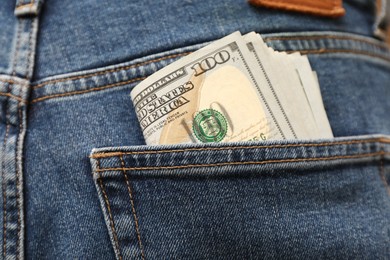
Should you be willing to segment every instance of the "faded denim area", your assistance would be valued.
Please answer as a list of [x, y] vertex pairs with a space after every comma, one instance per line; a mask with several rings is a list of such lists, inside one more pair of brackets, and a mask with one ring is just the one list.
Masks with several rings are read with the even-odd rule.
[[[109, 1], [10, 0], [0, 5], [0, 137], [1, 177], [0, 252], [5, 259], [177, 259], [239, 259], [282, 258], [309, 259], [318, 258], [387, 259], [390, 254], [390, 113], [390, 52], [384, 43], [373, 37], [375, 1], [344, 1], [346, 16], [339, 19], [330, 19], [252, 7], [243, 0], [209, 1]], [[227, 143], [162, 146], [146, 146], [129, 95], [131, 89], [147, 76], [185, 55], [237, 29], [244, 34], [253, 30], [261, 34], [268, 45], [277, 50], [307, 54], [318, 76], [325, 108], [336, 139], [329, 140], [288, 140], [268, 142]]]

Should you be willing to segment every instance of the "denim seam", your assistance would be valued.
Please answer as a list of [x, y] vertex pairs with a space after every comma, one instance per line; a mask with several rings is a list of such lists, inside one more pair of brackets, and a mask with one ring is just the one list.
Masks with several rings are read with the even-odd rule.
[[[6, 224], [7, 216], [7, 206], [6, 208], [7, 203], [6, 184], [4, 178], [5, 177], [4, 170], [4, 162], [3, 160], [2, 167], [2, 185], [3, 193], [2, 191], [3, 197], [3, 256], [5, 259], [6, 255], [6, 228], [7, 222]], [[9, 132], [10, 124], [8, 124], [7, 123], [5, 136], [3, 144], [3, 149], [2, 149], [4, 152], [6, 145], [6, 141], [8, 137]]]
[[[33, 104], [45, 100], [55, 98], [75, 95], [87, 93], [95, 91], [105, 90], [106, 89], [131, 83], [145, 79], [148, 76], [141, 77], [135, 78], [131, 80], [120, 82], [115, 83], [99, 87], [83, 90], [69, 92], [51, 95], [48, 95], [33, 99], [30, 103]], [[386, 61], [386, 62], [390, 62], [390, 58], [385, 57], [387, 56], [373, 54], [369, 52], [360, 51], [354, 50], [341, 49], [337, 50], [327, 49], [322, 49], [318, 50], [300, 50], [299, 52], [302, 54], [314, 54], [337, 53], [351, 53], [368, 56], [382, 59]], [[299, 51], [286, 51], [288, 53], [297, 52]], [[64, 81], [70, 80], [68, 78]], [[179, 56], [181, 55], [176, 55]], [[44, 85], [40, 86], [41, 87]]]
[[20, 212], [19, 207], [20, 209], [20, 192], [19, 188], [20, 182], [20, 172], [18, 160], [17, 155], [17, 151], [19, 143], [20, 135], [22, 127], [20, 102], [19, 104], [18, 102], [19, 125], [19, 132], [16, 138], [15, 152], [15, 156], [16, 182], [16, 196], [17, 214], [17, 237], [16, 246], [17, 250], [16, 259], [19, 259], [19, 253], [20, 255], [19, 249], [21, 225]]
[[[361, 42], [367, 45], [364, 48], [368, 50], [361, 50], [345, 47], [345, 49], [334, 49], [330, 48], [324, 49], [302, 49], [291, 51], [287, 50], [286, 52], [299, 52], [303, 54], [314, 54], [337, 53], [352, 53], [381, 59], [386, 62], [390, 62], [390, 56], [386, 55], [388, 49], [373, 40], [371, 41], [367, 39], [361, 39], [357, 37], [326, 35], [319, 35], [315, 36], [283, 36], [279, 37], [275, 36], [270, 36], [270, 38], [265, 38], [265, 41], [272, 42], [272, 39], [283, 39], [288, 42], [291, 39], [309, 39], [316, 40], [314, 39], [323, 40], [329, 39], [342, 40], [348, 40], [352, 42]], [[125, 71], [129, 69], [135, 69], [156, 62], [189, 54], [191, 51], [187, 52], [179, 53], [164, 56], [159, 58], [141, 62], [134, 64], [111, 69], [108, 69], [101, 71], [87, 74], [49, 80], [38, 84], [32, 87], [34, 89], [38, 89], [44, 86], [55, 86], [54, 83], [68, 82], [72, 85], [72, 80], [87, 79], [91, 78], [95, 76], [104, 75], [108, 76], [111, 73], [121, 71]], [[117, 82], [113, 84], [81, 90], [70, 90], [70, 92], [60, 91], [61, 93], [45, 95], [45, 93], [39, 94], [37, 98], [32, 99], [31, 103], [36, 103], [47, 99], [63, 97], [80, 94], [88, 93], [94, 91], [103, 90], [110, 87], [120, 86], [130, 81], [125, 81], [123, 82]], [[134, 78], [134, 82], [138, 79], [140, 80], [147, 77]], [[372, 52], [368, 46], [375, 48]]]
[[[16, 39], [15, 54], [14, 59], [12, 63], [12, 75], [15, 76], [16, 74], [16, 63], [18, 58], [19, 52], [20, 39], [21, 31], [21, 23], [18, 23], [17, 27], [18, 26]], [[7, 244], [7, 236], [6, 238], [7, 230], [7, 216], [4, 218], [3, 216], [3, 255], [5, 259], [7, 256], [7, 250], [6, 252]], [[6, 128], [9, 130], [6, 132], [9, 132], [10, 124], [8, 121], [9, 112], [8, 105], [9, 101], [7, 101], [5, 118], [6, 122]], [[9, 92], [11, 92], [11, 85], [13, 84], [8, 84], [6, 93], [0, 93], [0, 95], [5, 96], [17, 98]], [[3, 166], [2, 173], [3, 173], [3, 177], [2, 181], [4, 182], [4, 163], [6, 162], [2, 162]], [[6, 210], [7, 206], [5, 203], [5, 206], [3, 210], [5, 215], [7, 212]], [[8, 135], [7, 134], [7, 138], [4, 139], [5, 144], [3, 152], [4, 150], [5, 152], [6, 142], [6, 141], [8, 137]], [[5, 189], [5, 194], [4, 198], [7, 202], [7, 193]], [[7, 183], [5, 186], [6, 190], [7, 188]], [[17, 256], [18, 258], [18, 253]]]
[[112, 230], [115, 243], [115, 245], [117, 248], [119, 256], [118, 256], [120, 260], [122, 260], [122, 257], [120, 252], [119, 243], [116, 230], [114, 221], [112, 215], [110, 203], [105, 190], [102, 179], [99, 177], [97, 180], [99, 183], [100, 188], [102, 192], [106, 205], [110, 221], [110, 225]]
[[[99, 75], [104, 75], [104, 74], [138, 67], [163, 60], [180, 56], [184, 56], [193, 52], [185, 52], [181, 53], [169, 55], [155, 59], [150, 60], [131, 65], [126, 66], [117, 68], [84, 75], [76, 76], [65, 78], [51, 80], [35, 85], [33, 89], [39, 88], [46, 85], [58, 82], [62, 82], [71, 80], [75, 80], [83, 78], [91, 77]], [[302, 37], [296, 36], [291, 36], [289, 39], [289, 36], [271, 37], [263, 39], [266, 42], [278, 40], [284, 41], [285, 40], [306, 40], [304, 39], [311, 40], [331, 39], [342, 40], [349, 40], [354, 41], [363, 42], [370, 45], [378, 46], [382, 48], [386, 48], [385, 45], [382, 45], [373, 41], [357, 38], [345, 36], [339, 36], [325, 35], [321, 36], [320, 35], [316, 36], [300, 36]]]
[[[369, 56], [372, 57], [384, 59], [385, 61], [390, 62], [390, 58], [387, 57], [383, 55], [370, 53], [370, 52], [354, 50], [342, 49], [327, 49], [321, 48], [323, 49], [317, 49], [299, 50], [299, 52], [302, 54], [315, 54], [334, 53], [351, 53]], [[297, 52], [297, 51], [287, 51], [285, 52], [290, 53]]]
[[103, 90], [111, 88], [118, 86], [124, 85], [132, 83], [145, 79], [147, 77], [138, 77], [140, 78], [135, 78], [127, 81], [121, 82], [119, 82], [103, 86], [89, 89], [70, 92], [58, 94], [51, 95], [45, 96], [38, 98], [34, 99], [30, 102], [31, 104], [34, 103], [44, 100], [58, 97], [69, 96], [80, 94], [97, 91]]
[[275, 160], [253, 161], [231, 162], [222, 163], [206, 164], [191, 164], [187, 165], [167, 166], [154, 166], [142, 167], [120, 168], [122, 167], [116, 168], [105, 168], [97, 169], [96, 172], [117, 171], [121, 171], [147, 170], [170, 169], [182, 169], [186, 168], [207, 167], [223, 166], [236, 165], [258, 165], [276, 163], [302, 162], [309, 161], [325, 161], [343, 159], [353, 159], [369, 157], [374, 157], [379, 156], [390, 155], [390, 153], [385, 152], [381, 151], [380, 152], [360, 154], [355, 155], [335, 156], [326, 157], [310, 158], [303, 158], [283, 159]]
[[[16, 180], [16, 194], [17, 216], [17, 239], [16, 243], [17, 253], [16, 258], [18, 259], [20, 254], [20, 250], [21, 236], [20, 237], [21, 229], [21, 218], [20, 205], [21, 207], [20, 185], [21, 173], [22, 175], [20, 163], [22, 163], [21, 159], [19, 162], [18, 152], [20, 139], [22, 138], [22, 132], [23, 134], [22, 128], [23, 118], [22, 113], [21, 104], [19, 101], [18, 105], [19, 127], [19, 131], [16, 138], [15, 151], [15, 158]], [[29, 78], [31, 63], [32, 50], [33, 40], [32, 35], [33, 37], [34, 22], [37, 20], [33, 20], [30, 27], [29, 34], [28, 43], [27, 41], [28, 46], [28, 50], [27, 54], [28, 56], [27, 61], [27, 65], [25, 73], [25, 79]], [[30, 4], [33, 6], [35, 0], [32, 0]], [[32, 72], [31, 75], [32, 77]]]
[[60, 82], [68, 81], [86, 78], [105, 74], [115, 72], [122, 70], [128, 70], [128, 69], [140, 67], [151, 63], [157, 62], [168, 59], [187, 55], [193, 52], [184, 52], [182, 53], [181, 53], [169, 55], [155, 59], [150, 60], [131, 65], [117, 68], [108, 70], [102, 71], [95, 73], [83, 75], [66, 78], [51, 80], [36, 85], [32, 87], [32, 89], [36, 89], [44, 86], [50, 84]]
[[25, 103], [27, 103], [27, 101], [19, 97], [7, 92], [7, 93], [0, 92], [0, 96], [4, 96], [15, 99], [20, 102]]
[[383, 151], [384, 153], [381, 158], [380, 163], [380, 175], [383, 182], [384, 183], [388, 194], [390, 195], [390, 186], [386, 179], [385, 172], [384, 163], [386, 152], [385, 154], [383, 144], [381, 144], [381, 151]]
[[220, 147], [209, 147], [197, 148], [177, 149], [163, 150], [145, 151], [123, 152], [109, 152], [97, 153], [90, 156], [92, 158], [101, 158], [114, 157], [126, 154], [148, 154], [171, 153], [183, 152], [194, 151], [215, 151], [226, 150], [249, 149], [255, 149], [278, 148], [301, 147], [321, 147], [325, 146], [348, 145], [352, 144], [375, 143], [386, 143], [390, 144], [390, 139], [382, 138], [376, 138], [374, 139], [361, 140], [341, 141], [336, 142], [314, 143], [295, 144], [277, 145], [270, 145], [248, 146], [242, 146]]
[[19, 22], [17, 26], [18, 26], [17, 36], [17, 40], [15, 50], [15, 54], [14, 59], [12, 65], [12, 75], [15, 76], [16, 74], [16, 63], [18, 58], [19, 52], [20, 39], [21, 29], [21, 23]]
[[[22, 158], [19, 159], [18, 153], [19, 143], [22, 142], [23, 144], [23, 121], [22, 106], [20, 102], [18, 104], [19, 127], [19, 132], [17, 136], [15, 148], [15, 157], [16, 179], [16, 185], [17, 195], [16, 193], [17, 198], [16, 202], [17, 204], [17, 208], [20, 209], [21, 205], [21, 199], [20, 180], [23, 173], [22, 172]], [[20, 252], [20, 238], [25, 239], [20, 234], [22, 230], [22, 219], [21, 212], [22, 211], [18, 210], [17, 229], [17, 234], [18, 238], [17, 243], [17, 259], [19, 258]]]
[[[140, 234], [138, 218], [136, 213], [133, 193], [129, 182], [129, 179], [125, 170], [122, 171], [125, 178], [125, 181], [127, 186], [128, 192], [130, 199], [132, 214], [134, 218], [135, 228], [138, 242], [140, 249], [141, 257], [143, 260], [145, 259], [145, 255], [143, 247], [141, 240], [141, 236]], [[120, 156], [121, 164], [123, 169], [125, 169], [125, 163], [123, 159], [123, 156]], [[99, 170], [99, 165], [98, 168]]]
[[371, 41], [367, 39], [348, 36], [325, 35], [324, 36], [318, 35], [306, 36], [308, 35], [302, 36], [298, 36], [294, 35], [296, 36], [273, 36], [267, 37], [263, 40], [266, 42], [275, 41], [281, 40], [279, 41], [292, 40], [298, 40], [296, 41], [303, 40], [318, 40], [327, 39], [344, 40], [348, 40], [366, 43], [367, 44], [376, 46], [385, 49], [389, 49], [386, 45], [379, 42], [374, 41]]
[[[34, 25], [34, 21], [31, 22], [31, 27], [29, 31], [28, 48], [27, 56], [28, 54], [26, 72], [25, 78], [28, 79], [29, 75], [29, 72], [31, 64], [32, 44], [33, 46], [32, 41], [33, 31]], [[35, 0], [31, 0], [33, 1]], [[31, 4], [33, 4], [32, 2]]]
[[22, 87], [26, 87], [27, 89], [28, 85], [24, 83], [26, 82], [19, 82], [14, 80], [8, 79], [1, 79], [0, 77], [0, 82], [10, 83], [13, 84], [17, 84], [21, 86]]

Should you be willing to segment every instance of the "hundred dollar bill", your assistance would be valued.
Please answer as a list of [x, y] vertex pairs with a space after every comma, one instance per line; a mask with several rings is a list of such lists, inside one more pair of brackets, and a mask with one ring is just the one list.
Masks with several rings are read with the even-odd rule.
[[[239, 32], [235, 32], [175, 62], [150, 76], [135, 87], [131, 93], [131, 97], [147, 144], [160, 144], [210, 142], [219, 142], [282, 139], [307, 138], [316, 126], [315, 122], [301, 115], [293, 108], [296, 104], [288, 104], [288, 100], [282, 92], [280, 84], [277, 84], [277, 91], [270, 86], [270, 78], [264, 70], [259, 69], [259, 64], [244, 39]], [[276, 82], [277, 75], [270, 76]], [[302, 96], [294, 101], [306, 98]]]
[[333, 137], [332, 131], [323, 103], [320, 88], [318, 81], [317, 74], [312, 70], [307, 56], [302, 56], [298, 53], [291, 54], [293, 55], [288, 55], [293, 63], [298, 73], [301, 82], [310, 107], [312, 116], [317, 124], [318, 132], [311, 138], [329, 138]]
[[333, 135], [323, 104], [318, 81], [316, 73], [311, 71], [311, 67], [307, 56], [303, 56], [298, 52], [290, 54], [275, 51], [271, 48], [266, 46], [260, 35], [254, 33], [250, 33], [244, 36], [248, 43], [253, 44], [252, 51], [257, 55], [261, 56], [261, 61], [257, 60], [264, 64], [265, 69], [271, 72], [270, 77], [275, 86], [275, 92], [279, 92], [281, 103], [287, 104], [287, 113], [293, 116], [294, 120], [291, 124], [298, 124], [305, 125], [306, 133], [304, 138], [331, 138]]
[[274, 99], [281, 108], [284, 115], [287, 119], [291, 119], [288, 122], [288, 126], [291, 130], [293, 132], [294, 138], [308, 138], [315, 137], [318, 131], [314, 116], [310, 113], [311, 109], [307, 99], [301, 82], [298, 74], [293, 64], [286, 53], [275, 52], [266, 46], [261, 37], [257, 34], [252, 32], [244, 36], [248, 47], [257, 62], [258, 66], [253, 68], [257, 75], [266, 75], [268, 84], [264, 85], [263, 89], [269, 88], [273, 96], [268, 99]]

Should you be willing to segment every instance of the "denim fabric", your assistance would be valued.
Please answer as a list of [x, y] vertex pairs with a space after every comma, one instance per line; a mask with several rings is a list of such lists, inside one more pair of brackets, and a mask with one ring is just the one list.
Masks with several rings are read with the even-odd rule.
[[[102, 179], [107, 198], [114, 205], [112, 218], [119, 237], [115, 242], [103, 194], [91, 186], [91, 174], [95, 170], [89, 168], [87, 156], [92, 148], [103, 147], [114, 147], [107, 150], [120, 152], [144, 149], [162, 150], [167, 148], [156, 147], [128, 148], [129, 145], [143, 145], [144, 141], [128, 94], [135, 85], [146, 76], [189, 52], [201, 48], [200, 44], [145, 57], [131, 62], [95, 70], [49, 78], [36, 83], [33, 88], [26, 143], [29, 148], [26, 155], [27, 183], [26, 192], [31, 201], [27, 203], [27, 216], [31, 227], [54, 223], [49, 232], [35, 228], [28, 229], [30, 252], [40, 252], [39, 256], [54, 256], [60, 252], [66, 258], [89, 255], [96, 257], [116, 249], [118, 258], [141, 258], [130, 198], [122, 176], [115, 172]], [[218, 181], [205, 178], [181, 179], [183, 189], [189, 189], [195, 181], [201, 186], [209, 186], [209, 192], [225, 191], [226, 196], [237, 197], [237, 193], [228, 193], [232, 186], [263, 190], [275, 190], [274, 196], [281, 190], [274, 187], [287, 186], [285, 178], [295, 179], [283, 198], [292, 197], [290, 207], [295, 207], [294, 202], [318, 209], [318, 223], [326, 222], [323, 226], [297, 221], [291, 229], [280, 234], [279, 224], [287, 230], [290, 218], [278, 217], [278, 222], [272, 222], [271, 217], [262, 212], [260, 216], [268, 220], [269, 235], [274, 232], [274, 239], [264, 235], [263, 240], [271, 246], [274, 241], [283, 241], [285, 235], [295, 232], [299, 224], [313, 226], [310, 232], [297, 234], [289, 245], [295, 247], [296, 256], [308, 258], [327, 253], [326, 248], [333, 248], [327, 255], [356, 256], [363, 253], [363, 249], [350, 245], [341, 238], [346, 228], [350, 230], [346, 237], [365, 227], [361, 221], [354, 226], [352, 218], [343, 219], [351, 212], [369, 219], [370, 209], [382, 206], [370, 214], [378, 213], [376, 225], [371, 224], [368, 247], [373, 257], [378, 256], [385, 258], [389, 251], [388, 223], [389, 213], [388, 187], [389, 175], [389, 160], [378, 155], [360, 160], [344, 160], [339, 164], [327, 161], [300, 172], [301, 163], [272, 176], [275, 182], [260, 181], [273, 165], [259, 165], [253, 170], [240, 170], [235, 174], [227, 174]], [[350, 34], [321, 32], [315, 33], [272, 34], [263, 36], [269, 45], [279, 50], [308, 52], [313, 69], [317, 71], [328, 116], [336, 136], [355, 136], [380, 133], [390, 135], [389, 105], [390, 56], [386, 47], [375, 40]], [[137, 213], [139, 232], [143, 243], [145, 259], [185, 257], [187, 252], [199, 252], [192, 258], [211, 256], [225, 256], [221, 251], [225, 246], [226, 253], [236, 252], [230, 256], [263, 257], [267, 253], [257, 248], [259, 238], [264, 232], [262, 228], [255, 229], [250, 233], [242, 232], [240, 239], [246, 235], [247, 246], [255, 248], [247, 252], [243, 244], [223, 241], [214, 245], [220, 248], [214, 252], [212, 244], [208, 245], [198, 242], [211, 232], [201, 231], [211, 228], [215, 234], [225, 235], [226, 226], [216, 225], [216, 215], [209, 221], [185, 222], [183, 227], [175, 226], [171, 232], [162, 237], [163, 227], [148, 226], [153, 219], [182, 223], [184, 216], [175, 219], [165, 212], [165, 208], [158, 207]], [[172, 209], [180, 199], [187, 202], [197, 194], [180, 193], [180, 186], [175, 190], [169, 190], [173, 184], [167, 184], [163, 177], [147, 179], [152, 189], [160, 189], [161, 194], [172, 192], [167, 202]], [[248, 192], [235, 199], [230, 206], [244, 207], [240, 203], [245, 200], [253, 208], [289, 207], [280, 200], [265, 203], [257, 192], [250, 200]], [[373, 150], [367, 150], [359, 144], [335, 146], [334, 154], [349, 155], [386, 152], [386, 144], [376, 143]], [[135, 209], [145, 206], [150, 207], [153, 193], [137, 185], [134, 189], [133, 205]], [[300, 174], [315, 182], [319, 191], [323, 192], [313, 199], [292, 192], [306, 190]], [[189, 165], [192, 158], [199, 162], [229, 158], [223, 153], [207, 154], [196, 152], [186, 157]], [[296, 157], [333, 156], [322, 146], [314, 150], [303, 148]], [[363, 191], [360, 186], [369, 185], [362, 174], [366, 172], [373, 185], [380, 191], [376, 197], [371, 195], [370, 187]], [[197, 237], [196, 243], [184, 245], [178, 242], [184, 235], [174, 239], [180, 230], [188, 235], [186, 239]], [[121, 167], [117, 156], [100, 163], [106, 168]], [[47, 239], [55, 241], [57, 237], [66, 237], [68, 243], [46, 248]], [[280, 160], [294, 157], [294, 149], [286, 150], [272, 157]], [[277, 150], [269, 149], [264, 152], [259, 151], [254, 159], [261, 162]], [[282, 251], [285, 245], [280, 242], [274, 246], [274, 256], [282, 257], [287, 251]], [[225, 213], [230, 231], [242, 228], [233, 224], [232, 214]], [[239, 165], [230, 169], [226, 167], [207, 171], [212, 177], [227, 168], [229, 172], [234, 172]], [[165, 162], [163, 158], [149, 157], [148, 167]], [[356, 244], [366, 245], [366, 240], [360, 232], [353, 238]], [[60, 152], [54, 153], [44, 147], [45, 142], [55, 145]], [[214, 195], [210, 193], [201, 200], [188, 205], [198, 206]], [[318, 243], [317, 251], [303, 253], [312, 243]], [[178, 249], [164, 249], [163, 239], [173, 242], [170, 246]], [[329, 235], [334, 234], [338, 240], [324, 244]], [[238, 172], [243, 172], [245, 177], [240, 181], [231, 181], [238, 176]], [[343, 228], [329, 224], [338, 222], [350, 225]], [[204, 207], [209, 212], [221, 200]], [[173, 162], [181, 163], [181, 158], [172, 153]], [[125, 156], [125, 166], [132, 165], [132, 159]], [[323, 189], [331, 189], [340, 199], [328, 197], [332, 192]], [[197, 211], [191, 218], [202, 218], [201, 211]], [[48, 158], [43, 165], [35, 165], [42, 158]], [[53, 213], [43, 218], [48, 207]], [[195, 170], [182, 171], [188, 177]], [[41, 172], [53, 172], [48, 176], [42, 176]], [[98, 246], [94, 246], [97, 237], [101, 238]], [[243, 247], [231, 249], [232, 243]], [[48, 192], [47, 187], [60, 187]], [[98, 185], [98, 176], [95, 171], [94, 175]], [[330, 206], [338, 209], [329, 212]], [[38, 214], [42, 218], [32, 218]], [[115, 183], [123, 185], [116, 188]], [[364, 137], [353, 137], [358, 140]], [[101, 206], [98, 198], [100, 193]]]
[[255, 31], [265, 33], [305, 31], [337, 31], [348, 32], [371, 36], [375, 20], [373, 15], [375, 12], [374, 1], [370, 0], [359, 1], [355, 0], [344, 1], [344, 6], [348, 14], [341, 19], [334, 20], [294, 13], [289, 13], [253, 7], [248, 4], [246, 0], [201, 1], [187, 0], [169, 0], [117, 1], [114, 6], [111, 0], [87, 1], [71, 1], [51, 0], [43, 6], [39, 40], [40, 44], [37, 49], [36, 77], [41, 78], [63, 73], [94, 68], [126, 61], [161, 52], [201, 42], [205, 42], [220, 38], [236, 30], [243, 32]]
[[[244, 1], [119, 1], [114, 4], [110, 1], [18, 1], [28, 6], [18, 13], [16, 0], [0, 4], [0, 138], [1, 177], [0, 252], [5, 259], [165, 259], [184, 258], [188, 259], [281, 258], [331, 258], [390, 259], [390, 159], [389, 155], [390, 117], [390, 52], [384, 43], [372, 37], [375, 23], [373, 0], [345, 1], [346, 17], [334, 20], [252, 7]], [[336, 138], [331, 140], [295, 140], [202, 145], [146, 146], [129, 95], [132, 88], [144, 78], [177, 59], [234, 30], [244, 33], [254, 30], [262, 34], [268, 45], [277, 50], [290, 52], [297, 51], [308, 55], [313, 69], [317, 72], [326, 111]]]
[[94, 150], [92, 157], [95, 181], [118, 259], [142, 258], [155, 259], [330, 259], [341, 258], [381, 259], [390, 256], [389, 236], [390, 216], [389, 189], [384, 189], [384, 161], [390, 159], [390, 137], [369, 137], [345, 138], [308, 142], [287, 141], [258, 143], [231, 143], [204, 145], [183, 145], [156, 147], [141, 146], [131, 147], [118, 147]]
[[8, 67], [11, 62], [11, 53], [13, 46], [14, 38], [14, 27], [17, 23], [17, 19], [13, 14], [15, 2], [14, 4], [12, 1], [3, 1], [0, 7], [0, 23], [1, 27], [0, 34], [0, 47], [1, 45], [0, 54], [0, 73], [9, 73]]

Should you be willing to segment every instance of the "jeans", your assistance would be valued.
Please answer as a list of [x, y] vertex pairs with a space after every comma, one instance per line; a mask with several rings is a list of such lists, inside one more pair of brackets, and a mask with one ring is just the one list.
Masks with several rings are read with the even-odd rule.
[[[337, 20], [254, 7], [241, 0], [206, 1], [177, 0], [113, 1], [8, 0], [0, 3], [0, 158], [1, 178], [0, 251], [4, 259], [253, 259], [269, 258], [310, 259], [317, 258], [390, 259], [390, 50], [383, 42], [373, 37], [375, 21], [374, 0], [344, 0], [346, 16]], [[210, 42], [237, 30], [246, 33], [252, 31], [260, 33], [268, 45], [276, 50], [306, 54], [318, 76], [325, 107], [335, 138], [327, 140], [283, 140], [277, 141], [156, 146], [146, 146], [129, 94], [132, 88], [143, 79], [159, 69]]]

